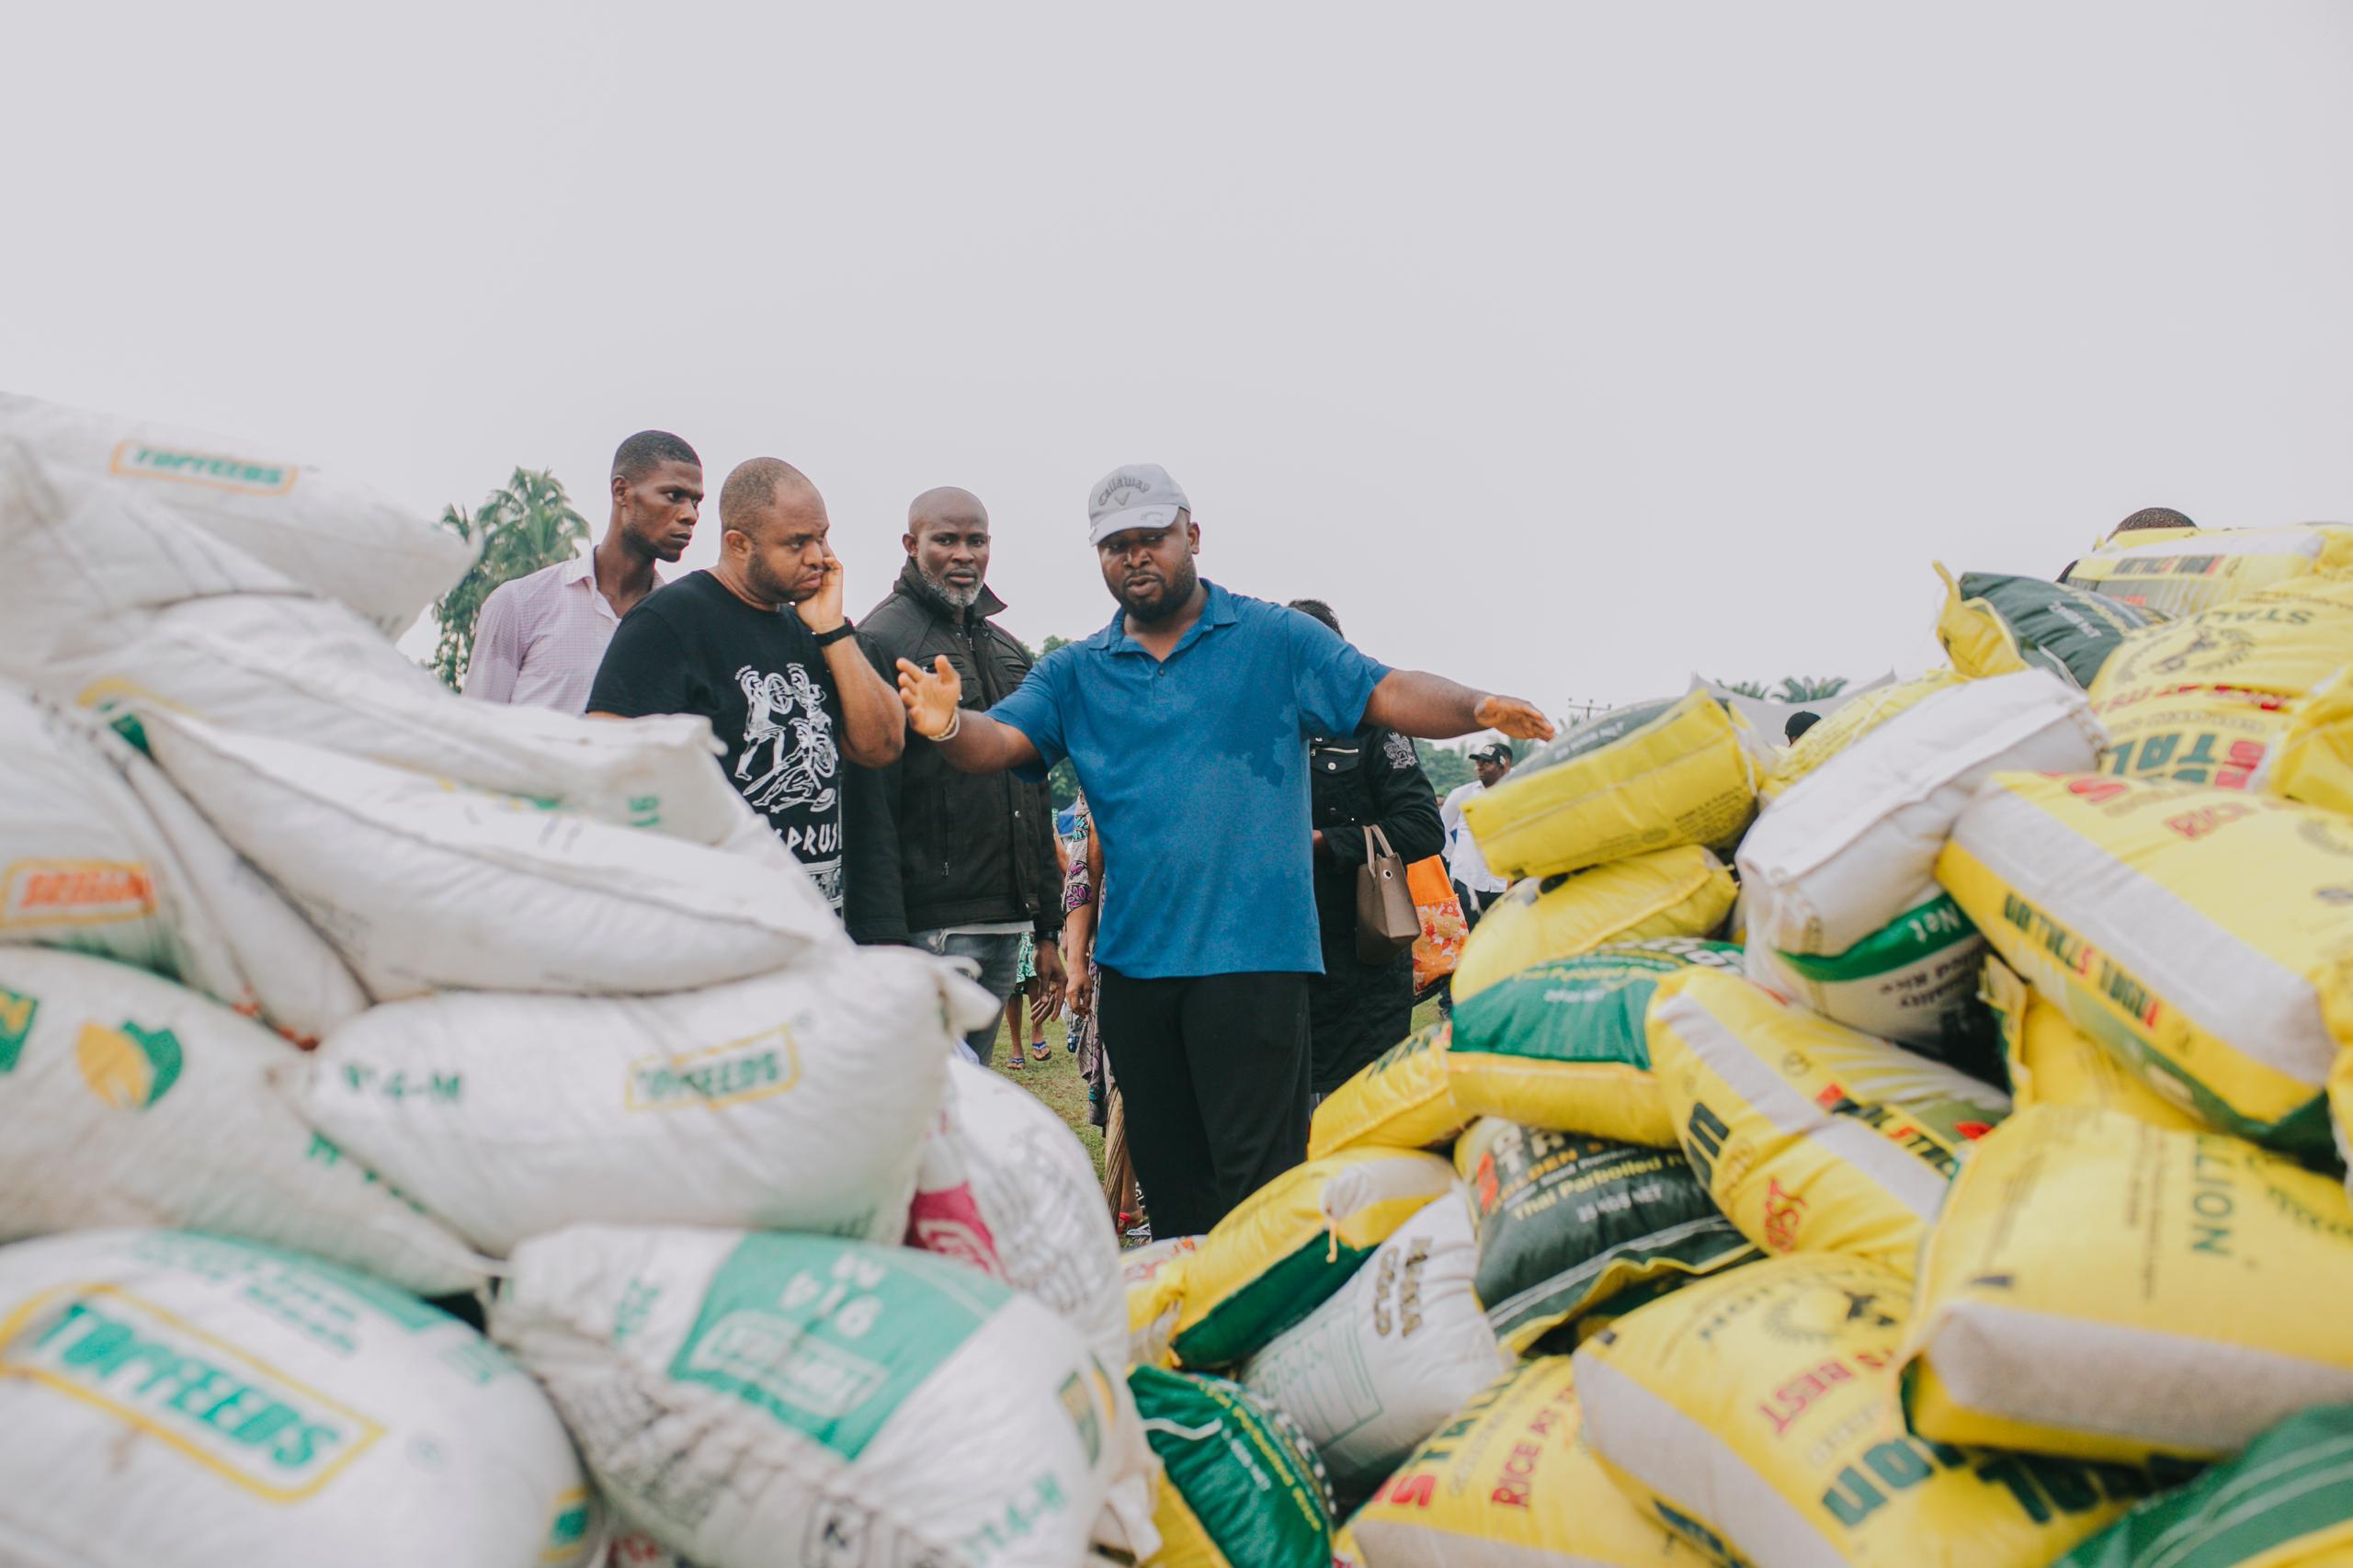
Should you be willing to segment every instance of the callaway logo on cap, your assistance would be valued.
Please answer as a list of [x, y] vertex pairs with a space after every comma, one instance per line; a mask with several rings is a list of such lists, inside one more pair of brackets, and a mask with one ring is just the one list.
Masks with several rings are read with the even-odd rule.
[[1089, 542], [1098, 544], [1114, 534], [1131, 529], [1161, 530], [1175, 526], [1178, 513], [1190, 511], [1187, 495], [1163, 468], [1154, 464], [1122, 465], [1099, 480], [1089, 494]]

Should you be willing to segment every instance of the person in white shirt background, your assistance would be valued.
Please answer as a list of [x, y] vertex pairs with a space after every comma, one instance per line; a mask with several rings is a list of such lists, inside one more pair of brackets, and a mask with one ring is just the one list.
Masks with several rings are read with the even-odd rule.
[[479, 699], [584, 712], [597, 673], [619, 621], [662, 584], [654, 562], [676, 562], [691, 540], [704, 494], [700, 458], [688, 442], [668, 432], [647, 429], [627, 437], [615, 451], [610, 480], [611, 509], [606, 535], [591, 552], [506, 582], [491, 592], [480, 612], [462, 694]]
[[1468, 755], [1477, 777], [1475, 781], [1459, 786], [1445, 797], [1439, 812], [1445, 835], [1443, 855], [1450, 880], [1461, 903], [1467, 926], [1474, 926], [1485, 906], [1508, 888], [1508, 882], [1490, 870], [1479, 847], [1463, 821], [1463, 808], [1470, 800], [1502, 782], [1513, 767], [1513, 755], [1508, 743], [1497, 739], [1473, 747]]

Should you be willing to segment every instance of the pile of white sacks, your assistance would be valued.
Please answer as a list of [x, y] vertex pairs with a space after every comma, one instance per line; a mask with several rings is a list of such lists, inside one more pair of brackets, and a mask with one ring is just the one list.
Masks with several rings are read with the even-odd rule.
[[[223, 441], [0, 395], [0, 1554], [34, 1565], [656, 1563], [1055, 1564], [1153, 1556], [1155, 1465], [1131, 1395], [1118, 1248], [1084, 1151], [1038, 1101], [950, 1056], [992, 1000], [938, 960], [852, 947], [811, 883], [728, 785], [700, 719], [602, 722], [458, 700], [388, 641], [467, 569], [465, 544], [362, 486]], [[487, 1335], [423, 1299], [486, 1302]]]

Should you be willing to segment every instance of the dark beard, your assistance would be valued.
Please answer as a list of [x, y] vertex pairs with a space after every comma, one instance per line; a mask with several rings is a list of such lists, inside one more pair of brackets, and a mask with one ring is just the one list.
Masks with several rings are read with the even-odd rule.
[[790, 590], [784, 580], [769, 573], [756, 556], [745, 558], [745, 582], [760, 598], [781, 608], [785, 605], [798, 603], [802, 596], [797, 596]]
[[1122, 593], [1117, 597], [1128, 614], [1141, 626], [1154, 626], [1172, 619], [1188, 604], [1198, 585], [1198, 574], [1188, 562], [1179, 575], [1169, 578], [1166, 595], [1154, 607], [1147, 608], [1138, 605]]

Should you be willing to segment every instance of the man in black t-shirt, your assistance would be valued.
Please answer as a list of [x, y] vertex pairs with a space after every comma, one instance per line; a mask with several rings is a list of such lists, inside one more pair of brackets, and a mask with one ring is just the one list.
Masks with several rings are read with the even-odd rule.
[[708, 718], [726, 752], [722, 765], [752, 808], [763, 814], [839, 915], [843, 902], [842, 756], [863, 767], [884, 766], [899, 758], [904, 744], [904, 705], [859, 650], [843, 610], [844, 570], [827, 542], [829, 521], [822, 496], [805, 476], [780, 460], [761, 457], [738, 465], [720, 494], [721, 557], [715, 568], [687, 574], [647, 597], [616, 628], [587, 702], [590, 713], [619, 717], [692, 712]]

